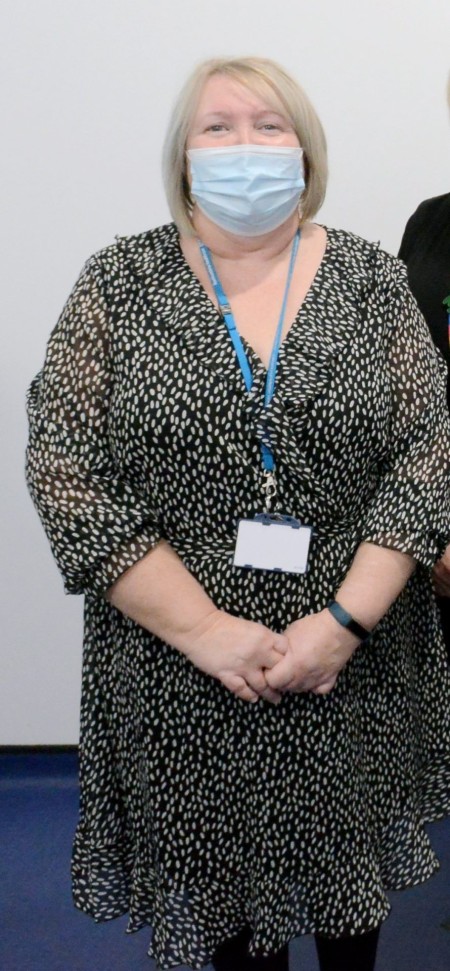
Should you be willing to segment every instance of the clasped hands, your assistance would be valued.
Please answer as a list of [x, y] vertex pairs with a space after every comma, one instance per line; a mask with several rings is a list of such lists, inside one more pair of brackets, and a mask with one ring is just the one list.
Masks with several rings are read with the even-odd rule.
[[259, 697], [277, 705], [284, 692], [311, 692], [325, 694], [331, 691], [339, 674], [360, 642], [355, 636], [337, 623], [327, 609], [306, 616], [290, 625], [282, 634], [276, 634], [263, 625], [235, 617], [223, 611], [214, 609], [195, 631], [186, 655], [193, 664], [218, 680], [230, 691], [243, 700], [255, 703]]

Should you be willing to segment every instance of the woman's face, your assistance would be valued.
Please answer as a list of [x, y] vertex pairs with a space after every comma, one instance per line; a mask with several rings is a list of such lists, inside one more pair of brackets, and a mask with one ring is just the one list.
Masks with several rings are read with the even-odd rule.
[[281, 113], [281, 107], [277, 110], [258, 95], [239, 83], [225, 76], [217, 74], [209, 78], [205, 84], [189, 132], [186, 148], [205, 148], [245, 144], [267, 145], [271, 144], [289, 147], [299, 147], [299, 141], [290, 121], [285, 114]]

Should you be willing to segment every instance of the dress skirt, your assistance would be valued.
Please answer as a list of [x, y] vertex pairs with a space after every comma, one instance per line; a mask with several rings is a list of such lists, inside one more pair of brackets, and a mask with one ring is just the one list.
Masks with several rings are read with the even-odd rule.
[[[224, 323], [184, 260], [174, 225], [116, 243], [88, 262], [51, 337], [45, 366], [30, 388], [29, 484], [69, 592], [86, 596], [80, 755], [81, 807], [73, 858], [74, 903], [99, 921], [129, 912], [129, 930], [152, 927], [151, 953], [163, 971], [180, 964], [203, 968], [222, 941], [251, 926], [251, 954], [273, 953], [298, 934], [317, 933], [331, 937], [364, 933], [378, 926], [389, 912], [386, 890], [406, 888], [427, 879], [438, 866], [423, 824], [450, 811], [450, 681], [430, 576], [431, 567], [448, 540], [450, 519], [448, 480], [449, 433], [444, 376], [399, 262], [353, 235], [329, 229], [324, 260], [281, 349], [275, 396], [268, 410], [263, 408], [264, 366], [247, 344], [255, 384], [248, 395]], [[244, 703], [182, 656], [107, 603], [104, 592], [125, 570], [152, 549], [161, 537], [169, 542], [218, 607], [281, 632], [297, 618], [322, 609], [340, 586], [361, 541], [397, 549], [417, 558], [417, 570], [367, 643], [358, 648], [328, 696], [289, 692], [278, 705]], [[308, 572], [302, 576], [234, 567], [233, 557], [237, 520], [262, 511], [260, 440], [267, 436], [275, 452], [281, 509], [314, 528]]]

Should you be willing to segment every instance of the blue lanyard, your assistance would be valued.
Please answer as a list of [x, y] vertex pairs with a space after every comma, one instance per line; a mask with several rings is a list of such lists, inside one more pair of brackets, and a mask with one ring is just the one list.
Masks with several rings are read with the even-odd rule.
[[[237, 356], [247, 391], [250, 392], [253, 385], [253, 376], [234, 318], [230, 305], [215, 269], [211, 254], [207, 246], [200, 242], [200, 250], [218, 302], [219, 308], [226, 325]], [[298, 229], [293, 240], [287, 279], [278, 323], [275, 335], [265, 384], [264, 405], [267, 409], [272, 399], [274, 394], [281, 339], [287, 301], [300, 240], [300, 229]], [[275, 459], [270, 445], [261, 442], [261, 451], [264, 468], [267, 473], [273, 472], [275, 465]]]

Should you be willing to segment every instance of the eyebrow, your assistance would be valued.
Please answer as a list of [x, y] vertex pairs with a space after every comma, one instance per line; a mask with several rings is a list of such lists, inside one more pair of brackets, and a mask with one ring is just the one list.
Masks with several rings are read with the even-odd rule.
[[[280, 118], [287, 120], [287, 116], [275, 109], [271, 108], [266, 108], [262, 109], [258, 109], [254, 114], [254, 117], [262, 117], [266, 115], [274, 115]], [[216, 117], [225, 118], [230, 118], [235, 113], [224, 110], [216, 110], [208, 112], [203, 115], [203, 119], [218, 118]]]

